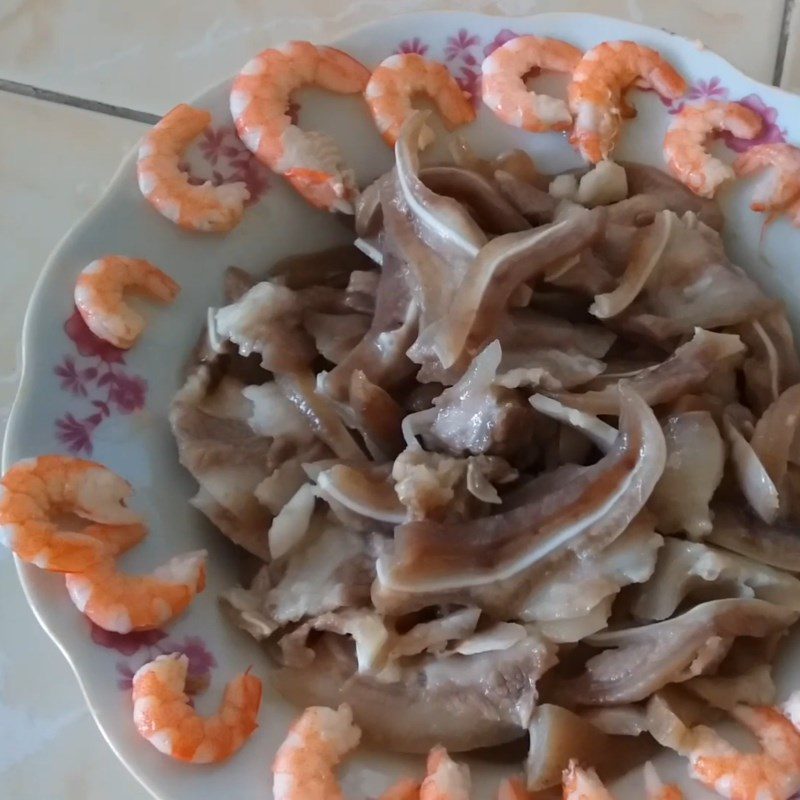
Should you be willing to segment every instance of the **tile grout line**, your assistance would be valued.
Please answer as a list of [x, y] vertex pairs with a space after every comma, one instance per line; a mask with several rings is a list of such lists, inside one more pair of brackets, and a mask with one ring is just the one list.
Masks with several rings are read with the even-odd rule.
[[789, 38], [791, 25], [791, 20], [795, 5], [796, 0], [785, 0], [784, 9], [779, 36], [775, 65], [772, 83], [776, 86], [780, 86], [782, 81]]
[[58, 92], [15, 81], [0, 78], [0, 91], [67, 106], [120, 118], [153, 125], [161, 119], [160, 115], [140, 111]]

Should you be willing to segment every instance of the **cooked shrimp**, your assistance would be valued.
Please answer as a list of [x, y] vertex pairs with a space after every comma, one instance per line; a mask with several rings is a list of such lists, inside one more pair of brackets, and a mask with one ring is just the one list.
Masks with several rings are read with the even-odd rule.
[[[435, 102], [447, 126], [451, 130], [474, 120], [476, 113], [470, 101], [470, 95], [461, 89], [446, 66], [413, 53], [392, 55], [384, 60], [373, 72], [366, 87], [365, 96], [376, 125], [387, 144], [393, 147], [399, 136], [401, 127], [413, 112], [412, 99], [415, 94], [424, 93]], [[433, 141], [435, 135], [427, 125], [420, 134], [419, 145], [422, 149]]]
[[453, 761], [443, 747], [435, 747], [430, 751], [427, 761], [427, 774], [421, 786], [420, 793], [420, 800], [469, 800], [471, 785], [469, 770], [466, 765], [460, 765]]
[[728, 800], [785, 800], [800, 789], [800, 732], [777, 708], [737, 706], [732, 712], [733, 716], [752, 731], [759, 740], [763, 749], [761, 753], [741, 753], [709, 727], [699, 726], [692, 729], [694, 746], [689, 752], [692, 776]]
[[144, 319], [123, 301], [123, 294], [126, 289], [132, 289], [143, 293], [152, 298], [168, 303], [173, 301], [180, 290], [180, 286], [161, 270], [146, 260], [129, 258], [117, 255], [108, 255], [92, 262], [82, 270], [75, 285], [74, 296], [75, 303], [85, 323], [95, 335], [122, 349], [130, 349], [144, 328]]
[[[105, 467], [95, 462], [67, 456], [50, 455], [16, 462], [0, 480], [0, 540], [22, 560], [51, 571], [78, 572], [91, 567], [100, 561], [130, 548], [144, 537], [145, 530], [137, 515], [124, 505], [132, 491], [129, 483]], [[71, 514], [98, 523], [77, 531], [64, 529], [54, 518], [65, 514]]]
[[664, 153], [670, 173], [698, 195], [711, 198], [720, 184], [734, 176], [733, 168], [714, 157], [705, 149], [705, 141], [715, 131], [725, 130], [740, 138], [751, 139], [759, 133], [763, 124], [762, 118], [755, 112], [741, 104], [716, 101], [709, 101], [697, 106], [685, 106], [673, 119], [664, 140]]
[[420, 794], [420, 782], [410, 778], [406, 778], [400, 780], [381, 795], [379, 800], [419, 800]]
[[556, 131], [568, 130], [572, 124], [572, 116], [565, 101], [528, 90], [524, 82], [525, 75], [535, 68], [572, 73], [581, 59], [583, 53], [577, 48], [560, 40], [528, 35], [512, 39], [497, 49], [482, 62], [482, 100], [504, 123], [533, 132]]
[[246, 672], [238, 676], [227, 684], [219, 713], [207, 718], [199, 716], [189, 704], [189, 698], [184, 692], [188, 666], [188, 656], [178, 653], [159, 656], [139, 669], [134, 675], [132, 695], [134, 723], [139, 733], [161, 752], [178, 760], [194, 763], [216, 763], [228, 758], [240, 748], [258, 727], [257, 719], [262, 697], [262, 683], [258, 678]]
[[287, 737], [277, 752], [273, 766], [273, 800], [344, 800], [334, 770], [344, 756], [358, 745], [361, 735], [360, 729], [353, 724], [351, 708], [343, 703], [337, 710], [324, 707], [310, 707], [294, 722]]
[[644, 88], [653, 88], [665, 97], [675, 99], [683, 95], [687, 88], [684, 78], [656, 51], [631, 41], [614, 41], [602, 43], [584, 54], [574, 71], [568, 94], [570, 108], [575, 118], [571, 141], [587, 161], [596, 163], [609, 157], [619, 135], [621, 119], [635, 116], [635, 110], [625, 101], [624, 92], [634, 85]]
[[605, 787], [594, 770], [582, 768], [572, 759], [562, 775], [563, 800], [613, 800], [612, 796]]
[[226, 232], [237, 226], [243, 215], [244, 205], [250, 196], [244, 181], [214, 186], [209, 180], [199, 186], [191, 184], [187, 175], [180, 168], [179, 163], [189, 144], [210, 125], [213, 116], [208, 112], [182, 103], [170, 111], [144, 136], [140, 145], [137, 164], [138, 184], [143, 195], [161, 214], [184, 229], [205, 232]]
[[787, 143], [758, 144], [736, 158], [733, 169], [738, 177], [748, 176], [762, 169], [771, 168], [772, 175], [756, 191], [750, 208], [755, 211], [768, 214], [770, 219], [788, 210], [792, 214], [793, 224], [800, 227], [800, 149]]
[[113, 559], [107, 558], [80, 573], [66, 575], [67, 590], [75, 606], [100, 628], [122, 634], [133, 631], [150, 630], [158, 628], [184, 611], [198, 592], [204, 590], [206, 551], [197, 551], [174, 557], [149, 575], [131, 576], [117, 571]]
[[369, 78], [369, 71], [361, 63], [342, 51], [329, 47], [316, 46], [308, 42], [294, 41], [264, 51], [246, 64], [234, 81], [230, 96], [230, 110], [240, 137], [246, 146], [264, 163], [274, 171], [284, 176], [307, 201], [318, 208], [352, 214], [357, 188], [353, 172], [345, 167], [338, 146], [332, 138], [319, 132], [305, 132], [292, 123], [288, 111], [292, 93], [310, 83], [340, 94], [363, 93]]

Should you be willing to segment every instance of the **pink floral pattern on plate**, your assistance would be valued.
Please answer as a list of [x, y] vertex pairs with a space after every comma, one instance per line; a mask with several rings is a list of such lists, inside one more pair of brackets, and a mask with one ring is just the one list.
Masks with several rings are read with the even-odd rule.
[[[215, 186], [227, 183], [244, 182], [251, 193], [247, 205], [256, 204], [268, 190], [270, 171], [245, 146], [239, 138], [233, 125], [232, 125], [211, 126], [203, 133], [198, 144], [199, 159], [182, 163], [181, 168], [188, 173], [190, 183], [201, 184], [209, 180]], [[290, 108], [290, 115], [295, 123], [300, 106], [293, 103]]]
[[93, 436], [97, 429], [114, 414], [129, 415], [144, 408], [148, 385], [144, 378], [125, 370], [125, 351], [115, 347], [94, 335], [86, 325], [76, 308], [64, 325], [64, 331], [75, 346], [76, 354], [66, 354], [53, 370], [63, 391], [80, 400], [85, 409], [82, 414], [67, 412], [55, 421], [56, 437], [70, 453], [91, 455], [94, 449]]
[[186, 688], [186, 694], [194, 695], [202, 693], [210, 683], [212, 670], [217, 666], [216, 659], [201, 637], [188, 635], [179, 640], [170, 639], [167, 633], [161, 630], [144, 631], [121, 634], [106, 631], [90, 622], [92, 642], [104, 648], [115, 650], [126, 658], [117, 661], [116, 667], [118, 687], [123, 690], [131, 690], [134, 673], [143, 665], [160, 655], [179, 653], [186, 655], [189, 661]]

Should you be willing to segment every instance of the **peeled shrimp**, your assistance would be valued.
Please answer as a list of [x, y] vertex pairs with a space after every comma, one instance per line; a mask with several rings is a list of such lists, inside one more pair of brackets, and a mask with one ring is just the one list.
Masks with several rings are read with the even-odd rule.
[[95, 335], [122, 349], [129, 349], [144, 329], [144, 319], [123, 301], [123, 294], [126, 289], [133, 289], [163, 302], [172, 302], [180, 291], [179, 285], [160, 269], [147, 261], [116, 255], [108, 255], [92, 262], [82, 270], [75, 285], [74, 296], [75, 303], [85, 323]]
[[794, 225], [800, 227], [800, 149], [787, 143], [757, 144], [738, 157], [734, 163], [734, 170], [737, 176], [744, 177], [766, 168], [773, 168], [771, 178], [762, 185], [754, 196], [751, 207], [754, 211], [768, 214], [770, 219], [784, 212], [790, 213]]
[[762, 118], [755, 112], [741, 104], [716, 101], [709, 101], [697, 106], [685, 106], [673, 119], [664, 140], [664, 153], [670, 173], [695, 193], [701, 196], [711, 198], [720, 184], [734, 177], [733, 168], [714, 157], [705, 149], [705, 142], [713, 132], [723, 130], [728, 131], [738, 138], [751, 139], [759, 133], [763, 124]]
[[427, 761], [427, 774], [421, 786], [420, 793], [420, 800], [469, 800], [471, 785], [469, 770], [465, 765], [460, 765], [453, 761], [443, 747], [435, 747], [430, 751]]
[[344, 800], [334, 770], [344, 756], [358, 745], [361, 735], [360, 729], [353, 724], [351, 708], [343, 703], [337, 710], [324, 707], [310, 707], [294, 722], [287, 737], [277, 752], [273, 766], [273, 800]]
[[[22, 560], [51, 571], [79, 572], [130, 548], [141, 540], [146, 532], [137, 515], [124, 505], [132, 491], [129, 483], [105, 467], [95, 462], [67, 456], [51, 455], [16, 462], [0, 480], [0, 540]], [[55, 515], [73, 514], [96, 523], [85, 527], [81, 531], [65, 530], [54, 519]]]
[[[447, 126], [451, 130], [474, 120], [476, 113], [469, 99], [470, 95], [461, 89], [446, 66], [413, 53], [392, 55], [384, 60], [373, 72], [366, 87], [365, 96], [376, 125], [387, 144], [393, 147], [399, 136], [401, 127], [414, 111], [411, 102], [413, 96], [418, 93], [425, 93], [435, 102]], [[426, 125], [420, 134], [419, 147], [424, 148], [434, 140], [434, 132]]]
[[728, 800], [786, 800], [800, 789], [800, 732], [777, 708], [737, 706], [732, 712], [735, 718], [752, 731], [759, 740], [763, 749], [761, 753], [741, 753], [709, 727], [699, 726], [692, 729], [693, 746], [689, 753], [692, 776]]
[[656, 51], [631, 41], [613, 41], [602, 43], [584, 54], [574, 71], [568, 94], [570, 108], [576, 120], [570, 140], [588, 162], [596, 163], [609, 157], [616, 143], [620, 130], [621, 119], [635, 117], [636, 111], [625, 101], [624, 92], [634, 85], [643, 88], [653, 88], [665, 97], [675, 99], [683, 95], [687, 88], [684, 78]]
[[198, 592], [204, 590], [206, 551], [197, 551], [174, 557], [149, 575], [133, 576], [118, 572], [111, 557], [80, 573], [66, 574], [67, 591], [76, 607], [101, 629], [123, 634], [133, 631], [150, 630], [158, 628], [184, 611]]
[[258, 727], [257, 719], [262, 697], [262, 682], [247, 671], [233, 679], [226, 687], [221, 707], [216, 715], [206, 718], [199, 716], [191, 706], [184, 690], [188, 667], [187, 655], [174, 653], [160, 656], [140, 668], [133, 677], [133, 718], [138, 732], [161, 752], [178, 760], [194, 763], [217, 763], [229, 757], [241, 747]]
[[137, 165], [138, 183], [142, 194], [161, 214], [184, 229], [205, 232], [226, 232], [236, 226], [243, 216], [244, 206], [250, 195], [245, 183], [237, 182], [214, 186], [209, 180], [199, 186], [191, 184], [187, 175], [180, 168], [179, 163], [189, 144], [210, 125], [213, 116], [208, 112], [182, 103], [170, 111], [144, 136], [139, 148]]
[[482, 100], [504, 123], [533, 132], [556, 131], [568, 130], [572, 124], [572, 116], [565, 101], [528, 90], [524, 82], [525, 75], [535, 68], [572, 73], [580, 61], [583, 53], [577, 48], [560, 40], [527, 35], [512, 39], [497, 49], [482, 62]]
[[361, 63], [342, 51], [329, 47], [316, 46], [308, 42], [294, 41], [264, 51], [246, 64], [234, 81], [230, 96], [230, 109], [240, 137], [246, 146], [264, 163], [274, 171], [284, 176], [307, 201], [318, 208], [352, 214], [357, 191], [354, 173], [345, 167], [338, 146], [332, 138], [319, 132], [305, 132], [292, 123], [288, 111], [292, 93], [306, 85], [314, 84], [324, 89], [342, 94], [363, 93], [369, 79], [369, 72]]

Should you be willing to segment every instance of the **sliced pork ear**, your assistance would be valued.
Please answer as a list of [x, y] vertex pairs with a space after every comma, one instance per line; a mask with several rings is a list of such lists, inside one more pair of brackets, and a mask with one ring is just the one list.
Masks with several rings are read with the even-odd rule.
[[600, 209], [589, 211], [579, 207], [564, 219], [532, 230], [498, 236], [481, 249], [454, 295], [446, 315], [423, 332], [416, 348], [409, 353], [411, 358], [419, 361], [419, 352], [425, 352], [425, 345], [430, 344], [445, 369], [469, 357], [494, 337], [510, 297], [517, 286], [540, 275], [553, 263], [579, 253], [596, 239], [602, 230], [603, 216]]
[[269, 270], [269, 278], [294, 291], [316, 286], [322, 286], [338, 289], [345, 289], [351, 273], [355, 270], [369, 269], [371, 264], [364, 254], [349, 244], [336, 246], [323, 250], [289, 256], [278, 261]]
[[597, 417], [565, 405], [552, 398], [538, 394], [530, 397], [529, 402], [535, 410], [582, 433], [599, 449], [603, 452], [607, 452], [614, 446], [618, 433], [616, 429], [601, 420]]
[[342, 464], [338, 464], [320, 472], [316, 479], [317, 485], [323, 497], [330, 497], [355, 513], [371, 519], [398, 524], [406, 520], [406, 509], [399, 499], [392, 483], [389, 479], [389, 469], [359, 468]]
[[223, 289], [225, 297], [227, 303], [233, 303], [237, 301], [259, 281], [249, 272], [236, 266], [230, 266], [225, 271], [223, 279]]
[[617, 338], [616, 334], [599, 324], [583, 323], [575, 323], [563, 318], [531, 309], [513, 309], [504, 319], [499, 332], [499, 340], [504, 351], [525, 348], [539, 348], [556, 349], [568, 352], [574, 351], [596, 359], [601, 359], [605, 357]]
[[370, 381], [362, 370], [355, 370], [351, 376], [349, 400], [355, 426], [363, 435], [367, 444], [387, 461], [394, 457], [404, 448], [404, 441], [401, 427], [404, 413], [395, 400], [383, 389]]
[[332, 314], [312, 312], [304, 316], [304, 327], [313, 338], [316, 350], [326, 359], [334, 364], [338, 364], [353, 350], [364, 337], [370, 326], [370, 319], [367, 315], [358, 313], [346, 314]]
[[704, 224], [716, 230], [721, 230], [725, 221], [722, 212], [714, 200], [700, 197], [660, 168], [632, 162], [621, 162], [626, 172], [629, 195], [632, 199], [635, 195], [648, 195], [657, 197], [664, 203], [663, 207], [672, 211], [680, 216], [687, 212], [694, 212]]
[[600, 768], [609, 758], [613, 758], [613, 749], [609, 737], [587, 720], [564, 708], [550, 704], [543, 704], [534, 711], [529, 729], [530, 745], [525, 767], [527, 788], [531, 791], [539, 791], [560, 785], [563, 773], [572, 759]]
[[739, 429], [731, 415], [726, 412], [723, 418], [723, 427], [730, 446], [730, 455], [741, 492], [750, 506], [765, 523], [773, 523], [777, 518], [780, 507], [780, 498], [778, 490], [752, 446]]
[[503, 169], [498, 169], [494, 174], [494, 178], [501, 192], [507, 200], [525, 219], [534, 224], [539, 225], [551, 222], [555, 215], [558, 201], [546, 191], [522, 179]]
[[314, 646], [315, 659], [307, 669], [280, 671], [273, 676], [280, 692], [300, 705], [337, 705], [344, 701], [352, 707], [355, 720], [368, 740], [381, 747], [401, 752], [425, 752], [440, 743], [453, 753], [505, 743], [520, 738], [528, 727], [537, 699], [536, 682], [555, 661], [553, 648], [531, 634], [509, 649], [467, 656], [453, 655], [443, 660], [433, 655], [419, 657], [385, 675], [358, 674], [353, 645], [341, 637], [325, 633]]
[[358, 313], [374, 316], [376, 296], [380, 279], [380, 271], [366, 271], [358, 270], [352, 272], [349, 277], [349, 281], [345, 291], [345, 305]]
[[612, 450], [595, 465], [577, 469], [574, 479], [521, 506], [490, 517], [454, 524], [425, 521], [408, 523], [396, 528], [393, 553], [380, 559], [378, 569], [381, 582], [389, 587], [414, 592], [461, 588], [485, 584], [511, 576], [533, 566], [550, 564], [567, 549], [576, 552], [594, 551], [607, 545], [623, 532], [642, 508], [664, 468], [665, 448], [663, 434], [652, 412], [638, 395], [623, 387], [620, 433]]
[[770, 664], [761, 664], [744, 673], [733, 676], [701, 676], [686, 682], [683, 687], [714, 707], [729, 710], [740, 704], [752, 706], [767, 706], [774, 705], [776, 700], [776, 689], [772, 676], [772, 670]]
[[[293, 446], [255, 433], [246, 422], [250, 404], [242, 398], [240, 383], [238, 392], [225, 390], [231, 385], [222, 380], [217, 386], [218, 393], [211, 390], [210, 369], [202, 365], [191, 375], [173, 400], [169, 416], [181, 463], [200, 484], [201, 490], [195, 498], [195, 506], [210, 517], [232, 541], [264, 560], [269, 560], [267, 534], [272, 514], [257, 501], [254, 493], [256, 486], [275, 469], [285, 455], [293, 453]], [[222, 400], [216, 394], [225, 395]]]
[[430, 429], [431, 434], [442, 448], [455, 455], [466, 453], [474, 455], [485, 454], [508, 456], [528, 445], [531, 440], [531, 410], [518, 393], [498, 383], [497, 371], [501, 364], [502, 354], [499, 342], [494, 341], [476, 356], [463, 376], [434, 400], [436, 415]]
[[796, 384], [783, 392], [764, 412], [756, 424], [750, 443], [753, 450], [773, 482], [780, 492], [784, 484], [793, 443], [796, 437], [800, 423], [800, 384]]
[[467, 607], [443, 614], [435, 619], [417, 624], [403, 634], [395, 634], [387, 654], [387, 663], [401, 658], [418, 655], [422, 653], [442, 653], [449, 643], [466, 638], [475, 631], [481, 613], [479, 608]]
[[644, 583], [653, 574], [659, 549], [663, 543], [662, 537], [654, 532], [651, 518], [644, 512], [613, 542], [590, 558], [581, 558], [571, 554], [544, 576], [536, 577], [526, 586], [520, 586], [515, 593], [515, 606], [512, 614], [525, 622], [536, 622], [548, 638], [559, 643], [577, 641], [606, 627], [613, 600], [623, 586]]
[[673, 216], [672, 232], [655, 266], [634, 302], [618, 320], [626, 330], [660, 340], [690, 333], [695, 326], [711, 329], [737, 324], [761, 315], [774, 305], [747, 275], [727, 259], [722, 241], [717, 232], [699, 222], [694, 215], [688, 214], [679, 220]]
[[715, 502], [713, 509], [714, 523], [712, 531], [708, 537], [708, 541], [732, 552], [740, 554], [756, 562], [794, 573], [800, 573], [800, 536], [795, 525], [780, 522], [773, 524], [765, 523], [743, 505], [721, 501]]
[[496, 235], [524, 230], [530, 228], [530, 224], [520, 212], [498, 190], [492, 182], [475, 171], [455, 166], [438, 166], [423, 168], [419, 173], [419, 177], [428, 188], [439, 195], [450, 197], [460, 202], [472, 215], [484, 231]]
[[670, 401], [689, 391], [703, 385], [722, 360], [738, 357], [745, 351], [739, 336], [709, 332], [698, 328], [690, 341], [678, 347], [668, 359], [660, 364], [642, 369], [615, 380], [611, 376], [599, 378], [599, 382], [614, 381], [597, 389], [590, 388], [581, 394], [557, 393], [553, 397], [569, 406], [598, 415], [613, 415], [618, 413], [620, 384], [624, 380], [651, 406]]
[[264, 281], [253, 286], [237, 301], [216, 311], [215, 322], [218, 334], [236, 345], [240, 355], [245, 357], [258, 352], [264, 369], [280, 373], [307, 367], [316, 356], [313, 340], [302, 326], [304, 307], [299, 296], [292, 290], [269, 281]]
[[406, 356], [406, 351], [416, 337], [419, 311], [410, 294], [403, 272], [404, 266], [395, 258], [387, 253], [382, 268], [375, 301], [375, 310], [370, 328], [359, 344], [332, 370], [326, 375], [322, 375], [323, 390], [336, 400], [346, 400], [353, 371], [361, 370], [371, 382], [388, 390], [402, 383], [413, 374], [415, 367]]
[[638, 590], [638, 595], [633, 605], [633, 612], [639, 619], [660, 621], [670, 617], [686, 598], [704, 598], [755, 597], [800, 612], [800, 582], [797, 578], [773, 568], [758, 564], [744, 557], [702, 544], [671, 539], [667, 539], [659, 555], [655, 572], [648, 582]]
[[419, 148], [420, 134], [430, 113], [417, 111], [404, 123], [395, 147], [396, 173], [403, 201], [415, 219], [417, 232], [423, 241], [437, 253], [446, 253], [455, 247], [468, 257], [474, 257], [487, 241], [487, 237], [462, 204], [453, 198], [440, 195], [428, 188], [419, 176]]
[[683, 682], [716, 666], [734, 637], [764, 637], [783, 631], [797, 619], [798, 613], [761, 600], [740, 598], [713, 601], [704, 603], [673, 619], [645, 626], [601, 633], [589, 638], [587, 643], [604, 651], [587, 661], [584, 673], [577, 678], [559, 682], [556, 694], [564, 702], [577, 705], [613, 705], [643, 700], [667, 684]]
[[711, 532], [712, 522], [709, 506], [714, 493], [722, 480], [725, 461], [725, 447], [714, 419], [708, 411], [691, 411], [684, 413], [670, 415], [662, 424], [667, 448], [667, 456], [665, 469], [648, 502], [648, 507], [657, 516], [657, 528], [663, 533], [671, 534], [684, 531], [697, 540]]
[[748, 355], [744, 362], [745, 392], [750, 404], [758, 414], [763, 413], [769, 405], [775, 401], [783, 391], [800, 381], [800, 361], [789, 324], [782, 306], [778, 307], [756, 319], [739, 326], [738, 331], [748, 348]]
[[378, 233], [381, 227], [382, 217], [380, 197], [382, 183], [386, 176], [382, 175], [365, 187], [360, 193], [355, 204], [354, 226], [357, 237], [370, 237]]

